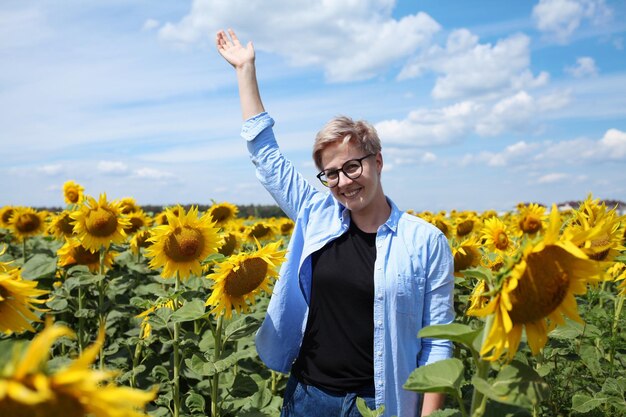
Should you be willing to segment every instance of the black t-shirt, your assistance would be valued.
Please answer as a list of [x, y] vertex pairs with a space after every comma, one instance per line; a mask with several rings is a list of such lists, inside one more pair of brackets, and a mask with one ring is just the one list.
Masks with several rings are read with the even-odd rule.
[[376, 233], [367, 233], [362, 231], [352, 222], [348, 231], [312, 255], [312, 278], [309, 315], [302, 345], [293, 369], [296, 376], [306, 383], [337, 392], [347, 392], [373, 385], [373, 334], [374, 266], [376, 255]]

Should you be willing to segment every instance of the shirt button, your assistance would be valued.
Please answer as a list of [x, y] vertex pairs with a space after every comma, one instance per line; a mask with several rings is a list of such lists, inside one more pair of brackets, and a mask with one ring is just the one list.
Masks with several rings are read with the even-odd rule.
[[383, 299], [383, 295], [382, 293], [378, 293], [377, 298], [378, 300], [382, 300]]
[[377, 324], [378, 327], [382, 327], [383, 324], [382, 321], [378, 321]]
[[383, 382], [384, 381], [380, 380], [378, 381], [377, 382], [378, 387], [379, 386], [383, 386]]
[[378, 357], [382, 356], [382, 351], [378, 351], [377, 354], [377, 356], [380, 356]]

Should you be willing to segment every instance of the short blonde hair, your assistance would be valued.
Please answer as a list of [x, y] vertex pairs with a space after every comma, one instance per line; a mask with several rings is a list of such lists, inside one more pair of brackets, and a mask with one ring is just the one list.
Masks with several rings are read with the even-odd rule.
[[376, 130], [369, 122], [362, 120], [355, 121], [349, 117], [345, 116], [339, 116], [332, 119], [317, 133], [313, 148], [313, 159], [317, 168], [323, 170], [321, 158], [323, 150], [330, 145], [339, 141], [349, 141], [356, 144], [367, 154], [371, 153], [375, 154], [381, 151], [381, 144]]

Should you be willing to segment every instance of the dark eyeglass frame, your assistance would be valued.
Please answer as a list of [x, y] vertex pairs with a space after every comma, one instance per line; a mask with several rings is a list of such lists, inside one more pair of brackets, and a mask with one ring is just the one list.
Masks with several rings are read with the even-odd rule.
[[[333, 188], [338, 185], [339, 181], [339, 172], [341, 172], [348, 178], [353, 180], [359, 178], [362, 174], [363, 170], [363, 166], [362, 161], [372, 156], [376, 155], [376, 153], [371, 153], [361, 158], [352, 159], [345, 162], [340, 169], [324, 170], [318, 173], [316, 177], [318, 178], [323, 185], [329, 188]], [[357, 163], [359, 167], [356, 173], [349, 174], [346, 170], [346, 167], [353, 163]], [[329, 174], [334, 174], [338, 174], [336, 180], [330, 181], [328, 179], [324, 180], [323, 177], [329, 178], [328, 177]]]

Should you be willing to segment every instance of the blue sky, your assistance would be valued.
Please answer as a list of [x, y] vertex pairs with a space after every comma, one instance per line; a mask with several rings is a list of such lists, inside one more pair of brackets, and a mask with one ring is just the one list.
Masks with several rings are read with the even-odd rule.
[[312, 181], [317, 181], [310, 151], [315, 134], [329, 118], [342, 114], [374, 123], [383, 142], [385, 192], [403, 209], [426, 210], [510, 210], [520, 201], [550, 203], [584, 199], [589, 192], [600, 198], [626, 200], [626, 7], [624, 0], [459, 1], [313, 0], [77, 1], [3, 1], [0, 5], [0, 170], [0, 205], [63, 206], [62, 185], [67, 179], [79, 182], [92, 197], [105, 191], [110, 199], [133, 196], [139, 204], [207, 203], [226, 200], [237, 204], [270, 204], [272, 200], [257, 182], [243, 140], [239, 136], [241, 121], [234, 70], [215, 52], [214, 39], [217, 29], [233, 27], [243, 41], [253, 40], [257, 53], [257, 72], [265, 106], [276, 121], [275, 129], [284, 154]]

